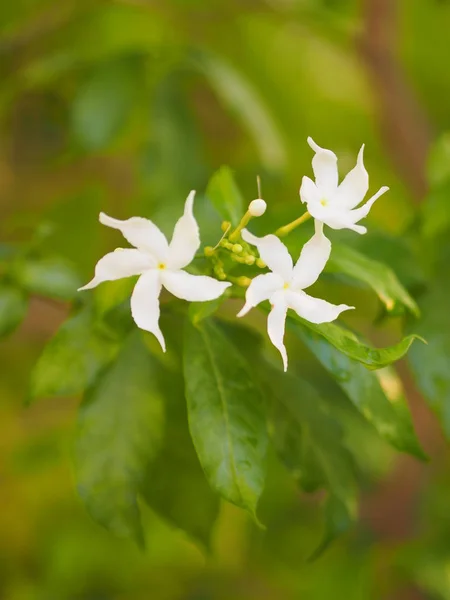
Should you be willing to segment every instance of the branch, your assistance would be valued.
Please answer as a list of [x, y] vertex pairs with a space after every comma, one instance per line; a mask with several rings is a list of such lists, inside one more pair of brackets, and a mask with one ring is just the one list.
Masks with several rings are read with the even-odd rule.
[[422, 201], [427, 192], [427, 185], [425, 168], [430, 142], [430, 128], [427, 118], [417, 100], [413, 89], [395, 55], [396, 40], [398, 36], [397, 17], [398, 0], [363, 0], [364, 23], [363, 32], [358, 42], [362, 57], [366, 65], [377, 98], [381, 130], [388, 151], [394, 164], [417, 203]]

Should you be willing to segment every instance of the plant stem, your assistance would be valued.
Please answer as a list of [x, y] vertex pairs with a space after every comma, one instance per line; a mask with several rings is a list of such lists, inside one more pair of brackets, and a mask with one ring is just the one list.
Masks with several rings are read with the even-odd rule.
[[252, 216], [249, 211], [247, 211], [242, 218], [239, 224], [235, 230], [229, 235], [229, 241], [234, 242], [238, 240], [241, 230], [246, 226], [252, 217]]
[[275, 234], [281, 237], [289, 234], [293, 230], [297, 227], [311, 218], [311, 213], [307, 212], [295, 220], [288, 224], [283, 226], [276, 230]]

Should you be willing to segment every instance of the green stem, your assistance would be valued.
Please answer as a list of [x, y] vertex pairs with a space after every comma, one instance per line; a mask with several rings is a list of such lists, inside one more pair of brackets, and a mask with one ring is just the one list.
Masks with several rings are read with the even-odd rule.
[[287, 235], [293, 230], [300, 225], [310, 219], [312, 215], [308, 211], [301, 216], [287, 225], [283, 226], [276, 230], [275, 235], [278, 235], [280, 237]]
[[247, 211], [242, 218], [239, 224], [235, 230], [229, 235], [229, 239], [232, 243], [233, 242], [237, 241], [240, 235], [241, 230], [248, 224], [252, 217], [252, 216], [249, 211]]

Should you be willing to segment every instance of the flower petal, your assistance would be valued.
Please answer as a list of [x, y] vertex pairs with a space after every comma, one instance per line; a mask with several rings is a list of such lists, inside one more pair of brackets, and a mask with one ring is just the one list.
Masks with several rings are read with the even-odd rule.
[[241, 234], [243, 239], [248, 243], [257, 247], [261, 258], [266, 264], [270, 270], [279, 275], [287, 282], [291, 280], [292, 275], [293, 261], [286, 247], [277, 236], [270, 234], [260, 238], [251, 234], [248, 230], [243, 229]]
[[299, 258], [294, 268], [293, 273], [292, 288], [304, 289], [310, 286], [316, 281], [323, 270], [329, 258], [331, 251], [331, 241], [323, 234], [323, 224], [315, 220], [315, 227], [316, 231], [313, 237], [304, 245]]
[[246, 292], [246, 301], [244, 306], [237, 315], [238, 317], [242, 317], [250, 311], [254, 307], [264, 300], [268, 300], [275, 292], [283, 288], [284, 282], [283, 278], [281, 276], [274, 273], [267, 273], [256, 276], [252, 281]]
[[335, 193], [338, 185], [338, 180], [337, 157], [332, 151], [322, 148], [316, 144], [309, 136], [307, 140], [311, 148], [315, 151], [315, 155], [312, 160], [312, 165], [316, 181], [316, 184], [322, 194], [329, 197]]
[[100, 213], [99, 218], [100, 222], [109, 227], [119, 230], [130, 244], [142, 251], [149, 252], [159, 262], [165, 263], [168, 255], [168, 243], [166, 237], [154, 223], [147, 219], [139, 217], [133, 217], [126, 220], [120, 220], [112, 218], [104, 213]]
[[176, 297], [189, 301], [207, 301], [215, 299], [222, 295], [225, 290], [233, 284], [226, 282], [221, 282], [209, 276], [193, 275], [181, 270], [175, 271], [165, 270], [161, 272], [161, 280], [164, 287]]
[[269, 314], [267, 324], [269, 337], [274, 346], [278, 349], [282, 357], [284, 369], [285, 373], [287, 371], [288, 363], [288, 359], [286, 349], [283, 342], [285, 331], [285, 322], [288, 307], [285, 300], [285, 293], [282, 291], [274, 294], [271, 299], [272, 309]]
[[369, 179], [368, 174], [364, 166], [363, 159], [364, 146], [363, 144], [358, 155], [356, 166], [350, 171], [339, 186], [336, 194], [333, 200], [339, 208], [352, 209], [355, 207], [362, 201], [368, 190], [369, 184]]
[[139, 275], [155, 266], [155, 262], [149, 254], [145, 254], [136, 249], [119, 249], [107, 254], [98, 261], [95, 268], [95, 276], [89, 283], [79, 289], [78, 291], [90, 289], [95, 287], [101, 283], [107, 281], [111, 281], [135, 275]]
[[358, 225], [355, 225], [350, 214], [355, 211], [344, 210], [340, 210], [332, 206], [323, 206], [319, 203], [310, 203], [308, 206], [308, 210], [315, 220], [320, 222], [328, 226], [333, 229], [338, 230], [347, 228], [355, 231], [359, 233], [366, 233], [366, 228]]
[[308, 177], [304, 176], [302, 179], [302, 183], [299, 192], [302, 203], [308, 204], [313, 202], [320, 203], [321, 198], [320, 193], [315, 183]]
[[176, 224], [171, 242], [169, 247], [168, 268], [176, 270], [180, 269], [188, 265], [193, 259], [197, 250], [200, 245], [200, 240], [199, 229], [193, 213], [193, 204], [195, 195], [195, 191], [191, 191], [186, 201], [183, 215]]
[[374, 203], [378, 198], [389, 190], [388, 186], [384, 186], [361, 207], [350, 211], [349, 214], [350, 220], [352, 223], [356, 223], [367, 216], [371, 208]]
[[355, 308], [344, 304], [338, 305], [334, 305], [324, 300], [315, 298], [302, 291], [286, 291], [286, 298], [288, 306], [292, 309], [301, 317], [313, 323], [317, 324], [335, 321], [341, 312]]
[[144, 273], [139, 279], [133, 291], [131, 298], [131, 311], [133, 319], [138, 327], [155, 335], [160, 344], [163, 351], [166, 351], [165, 341], [159, 326], [160, 309], [159, 302], [159, 295], [161, 290], [160, 271], [155, 269]]

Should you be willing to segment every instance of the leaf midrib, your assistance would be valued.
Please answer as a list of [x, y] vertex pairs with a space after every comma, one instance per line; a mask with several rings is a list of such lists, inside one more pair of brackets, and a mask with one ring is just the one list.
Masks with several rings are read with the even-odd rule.
[[234, 446], [231, 438], [228, 411], [225, 399], [226, 395], [221, 375], [216, 363], [215, 360], [213, 351], [209, 343], [208, 337], [200, 328], [199, 332], [204, 342], [208, 357], [209, 358], [214, 376], [217, 382], [217, 386], [224, 416], [227, 442], [230, 458], [230, 464], [232, 472], [240, 498], [240, 501], [243, 502], [242, 493], [240, 489], [238, 476], [234, 456]]

